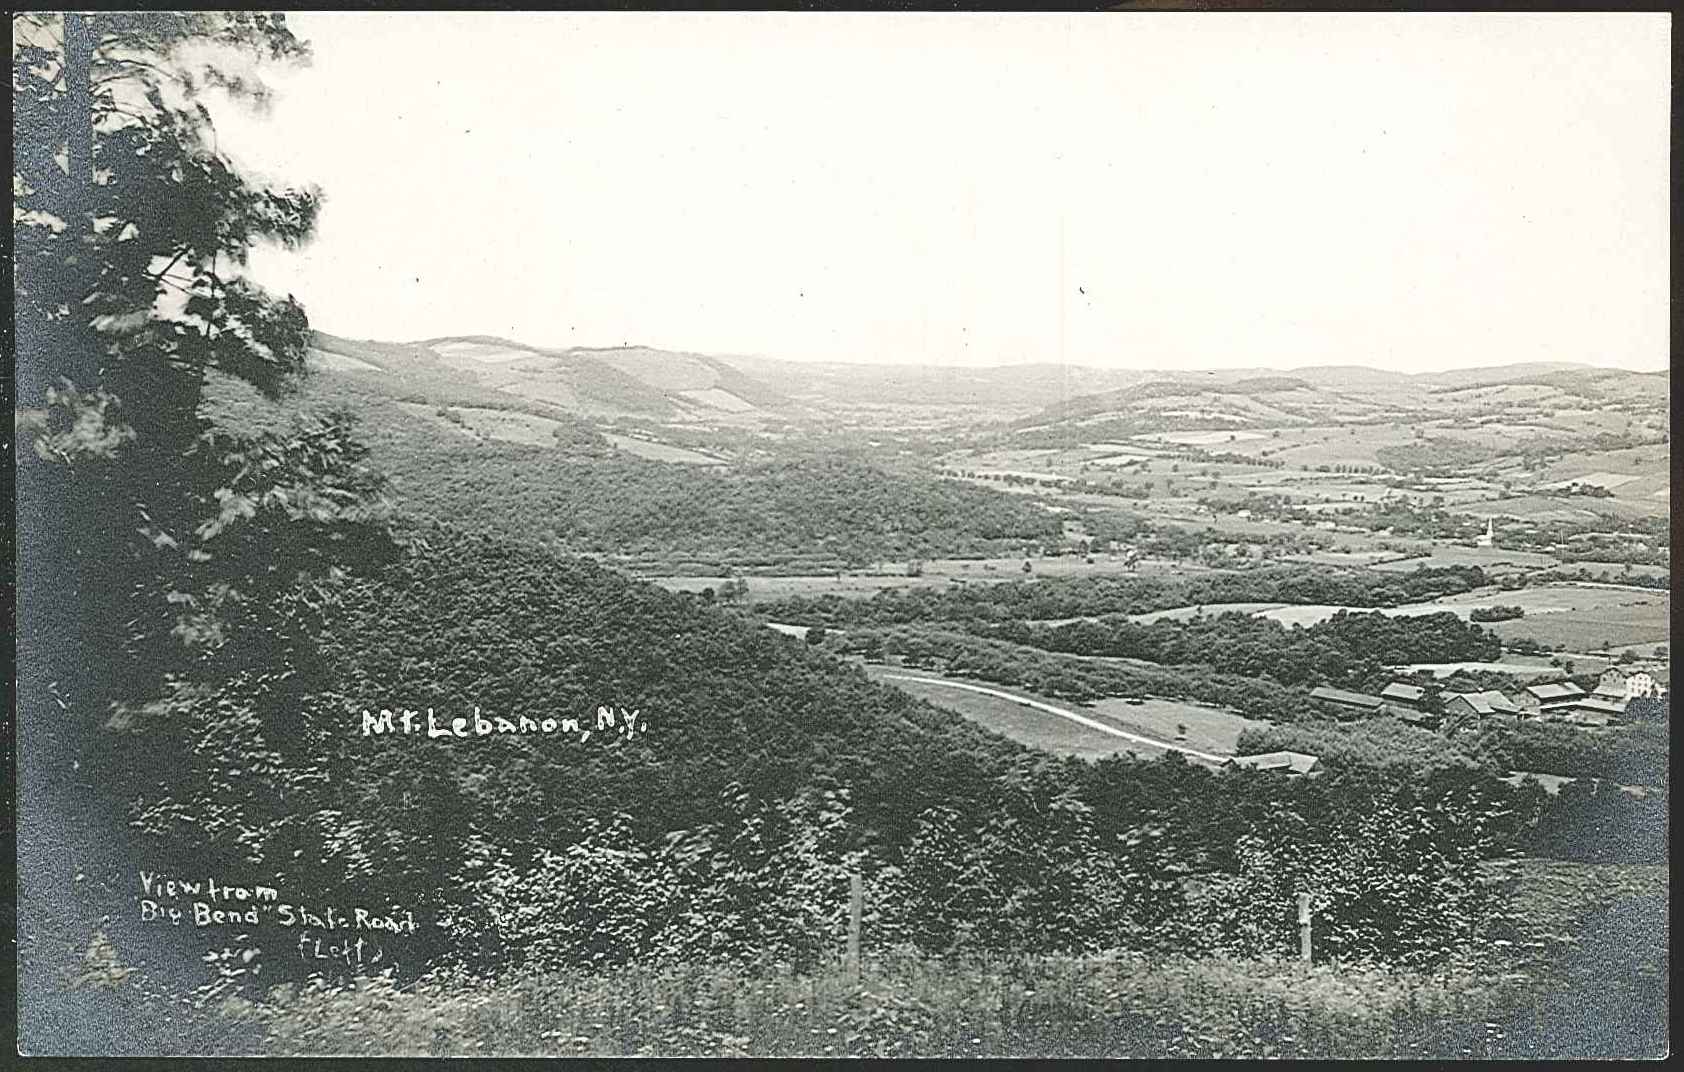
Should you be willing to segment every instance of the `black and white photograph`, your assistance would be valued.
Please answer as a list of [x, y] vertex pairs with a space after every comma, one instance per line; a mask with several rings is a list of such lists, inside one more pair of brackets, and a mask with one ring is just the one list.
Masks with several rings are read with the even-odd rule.
[[29, 11], [12, 15], [14, 623], [15, 1033], [23, 1058], [942, 1058], [1557, 1060], [1668, 1056], [1672, 24], [1666, 11], [1092, 11]]

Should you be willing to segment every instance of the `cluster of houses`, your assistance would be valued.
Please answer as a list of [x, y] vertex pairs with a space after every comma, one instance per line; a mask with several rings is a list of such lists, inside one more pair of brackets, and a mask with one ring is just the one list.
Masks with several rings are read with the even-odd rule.
[[1631, 701], [1639, 697], [1664, 698], [1668, 690], [1668, 671], [1663, 668], [1627, 668], [1615, 666], [1604, 671], [1590, 694], [1570, 680], [1527, 686], [1513, 696], [1501, 690], [1440, 693], [1441, 711], [1425, 711], [1426, 689], [1406, 682], [1392, 682], [1378, 696], [1329, 687], [1312, 689], [1311, 697], [1358, 715], [1393, 714], [1408, 722], [1430, 728], [1443, 727], [1448, 733], [1495, 716], [1519, 720], [1532, 718], [1604, 726], [1622, 720]]
[[[1512, 697], [1501, 690], [1440, 693], [1441, 712], [1424, 711], [1427, 689], [1404, 682], [1391, 682], [1378, 696], [1323, 686], [1312, 690], [1312, 697], [1355, 714], [1372, 715], [1390, 714], [1424, 728], [1440, 728], [1450, 734], [1492, 718], [1556, 720], [1591, 726], [1607, 726], [1622, 719], [1630, 702], [1638, 697], [1667, 698], [1669, 671], [1663, 668], [1625, 668], [1615, 666], [1604, 671], [1590, 694], [1570, 680], [1527, 686]], [[1289, 778], [1321, 774], [1323, 766], [1317, 756], [1291, 751], [1232, 757], [1224, 765], [1271, 771]]]

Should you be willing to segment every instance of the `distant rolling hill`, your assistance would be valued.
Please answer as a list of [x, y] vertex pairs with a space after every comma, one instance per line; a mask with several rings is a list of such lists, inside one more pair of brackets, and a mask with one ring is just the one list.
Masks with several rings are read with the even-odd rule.
[[1665, 411], [1669, 375], [1557, 363], [1532, 363], [1411, 375], [1357, 367], [1316, 367], [1277, 373], [1271, 370], [1221, 370], [1193, 373], [1172, 373], [1112, 390], [1066, 398], [1018, 420], [1018, 427], [1042, 431], [1063, 426], [1079, 427], [1108, 421], [1177, 418], [1214, 427], [1265, 427], [1298, 424], [1336, 424], [1381, 420], [1468, 418], [1489, 420], [1505, 414], [1548, 419], [1586, 409], [1587, 403], [1644, 412]]
[[862, 406], [947, 406], [985, 410], [998, 417], [1018, 416], [1074, 396], [1120, 388], [1152, 379], [1154, 372], [1041, 363], [980, 367], [779, 361], [771, 358], [731, 356], [723, 359], [750, 376], [798, 400], [822, 408]]
[[1147, 421], [1151, 427], [1281, 427], [1422, 418], [1487, 417], [1525, 411], [1544, 419], [1591, 405], [1665, 408], [1668, 373], [1641, 373], [1563, 363], [1533, 363], [1416, 374], [1358, 366], [1160, 371], [1097, 368], [1046, 363], [983, 367], [795, 362], [757, 356], [713, 355], [640, 346], [550, 349], [489, 335], [447, 336], [403, 343], [348, 339], [317, 331], [311, 360], [318, 368], [359, 378], [364, 388], [414, 405], [491, 407], [551, 420], [631, 421], [663, 426], [756, 428], [833, 421], [880, 426], [1009, 422], [1022, 429], [1096, 428], [1108, 422]]
[[451, 336], [406, 343], [348, 340], [317, 331], [314, 350], [317, 366], [341, 372], [385, 374], [395, 392], [413, 386], [447, 387], [496, 392], [507, 403], [535, 403], [540, 416], [555, 410], [589, 418], [636, 417], [679, 422], [725, 420], [763, 415], [789, 408], [788, 398], [717, 359], [705, 355], [664, 351], [643, 347], [549, 350], [490, 336]]

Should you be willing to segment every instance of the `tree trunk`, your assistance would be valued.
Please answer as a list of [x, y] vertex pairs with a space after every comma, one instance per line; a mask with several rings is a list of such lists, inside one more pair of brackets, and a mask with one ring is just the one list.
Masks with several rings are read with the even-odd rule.
[[[91, 14], [65, 13], [63, 24], [67, 175], [60, 214], [66, 224], [65, 238], [71, 243], [68, 260], [71, 270], [66, 280], [72, 282], [65, 297], [73, 311], [95, 285], [94, 179], [93, 172], [94, 125], [91, 71], [96, 33]], [[99, 363], [93, 350], [77, 332], [63, 357], [60, 373], [79, 387], [92, 387], [97, 379]]]
[[88, 15], [68, 13], [64, 16], [65, 76], [67, 95], [66, 122], [68, 174], [67, 206], [74, 216], [65, 220], [81, 234], [91, 234], [93, 169], [93, 116], [91, 82], [91, 70], [95, 32]]

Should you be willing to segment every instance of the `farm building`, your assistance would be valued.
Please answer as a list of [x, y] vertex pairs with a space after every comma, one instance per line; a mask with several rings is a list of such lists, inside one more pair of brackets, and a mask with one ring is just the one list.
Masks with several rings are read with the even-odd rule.
[[1586, 694], [1579, 686], [1571, 682], [1556, 682], [1547, 684], [1532, 685], [1525, 688], [1520, 695], [1520, 706], [1526, 713], [1536, 715], [1562, 714], [1575, 703], [1585, 698]]
[[1624, 668], [1614, 665], [1603, 672], [1592, 695], [1614, 699], [1630, 699], [1638, 697], [1658, 697], [1667, 691], [1668, 670], [1657, 668]]
[[1379, 695], [1382, 700], [1411, 708], [1418, 708], [1426, 695], [1426, 690], [1421, 687], [1401, 682], [1392, 682], [1385, 687]]
[[1453, 733], [1469, 725], [1479, 725], [1483, 720], [1495, 716], [1520, 718], [1522, 709], [1505, 694], [1497, 690], [1485, 690], [1476, 692], [1446, 694], [1444, 698], [1444, 715], [1446, 732]]
[[1623, 717], [1628, 701], [1622, 698], [1617, 700], [1594, 695], [1584, 698], [1569, 707], [1564, 714], [1565, 721], [1586, 725], [1606, 725]]
[[1505, 694], [1498, 690], [1484, 690], [1476, 692], [1446, 694], [1445, 699], [1445, 710], [1447, 715], [1463, 711], [1483, 717], [1494, 714], [1509, 715], [1519, 715], [1521, 708]]
[[1223, 766], [1234, 766], [1260, 770], [1276, 771], [1289, 777], [1305, 776], [1321, 773], [1323, 768], [1317, 756], [1290, 751], [1279, 751], [1248, 756], [1232, 757]]
[[1628, 699], [1640, 696], [1658, 698], [1666, 696], [1669, 690], [1669, 669], [1654, 669], [1634, 673], [1627, 680], [1626, 694]]
[[1380, 697], [1324, 686], [1312, 690], [1310, 695], [1314, 699], [1340, 706], [1348, 710], [1369, 713], [1378, 713], [1386, 704]]

